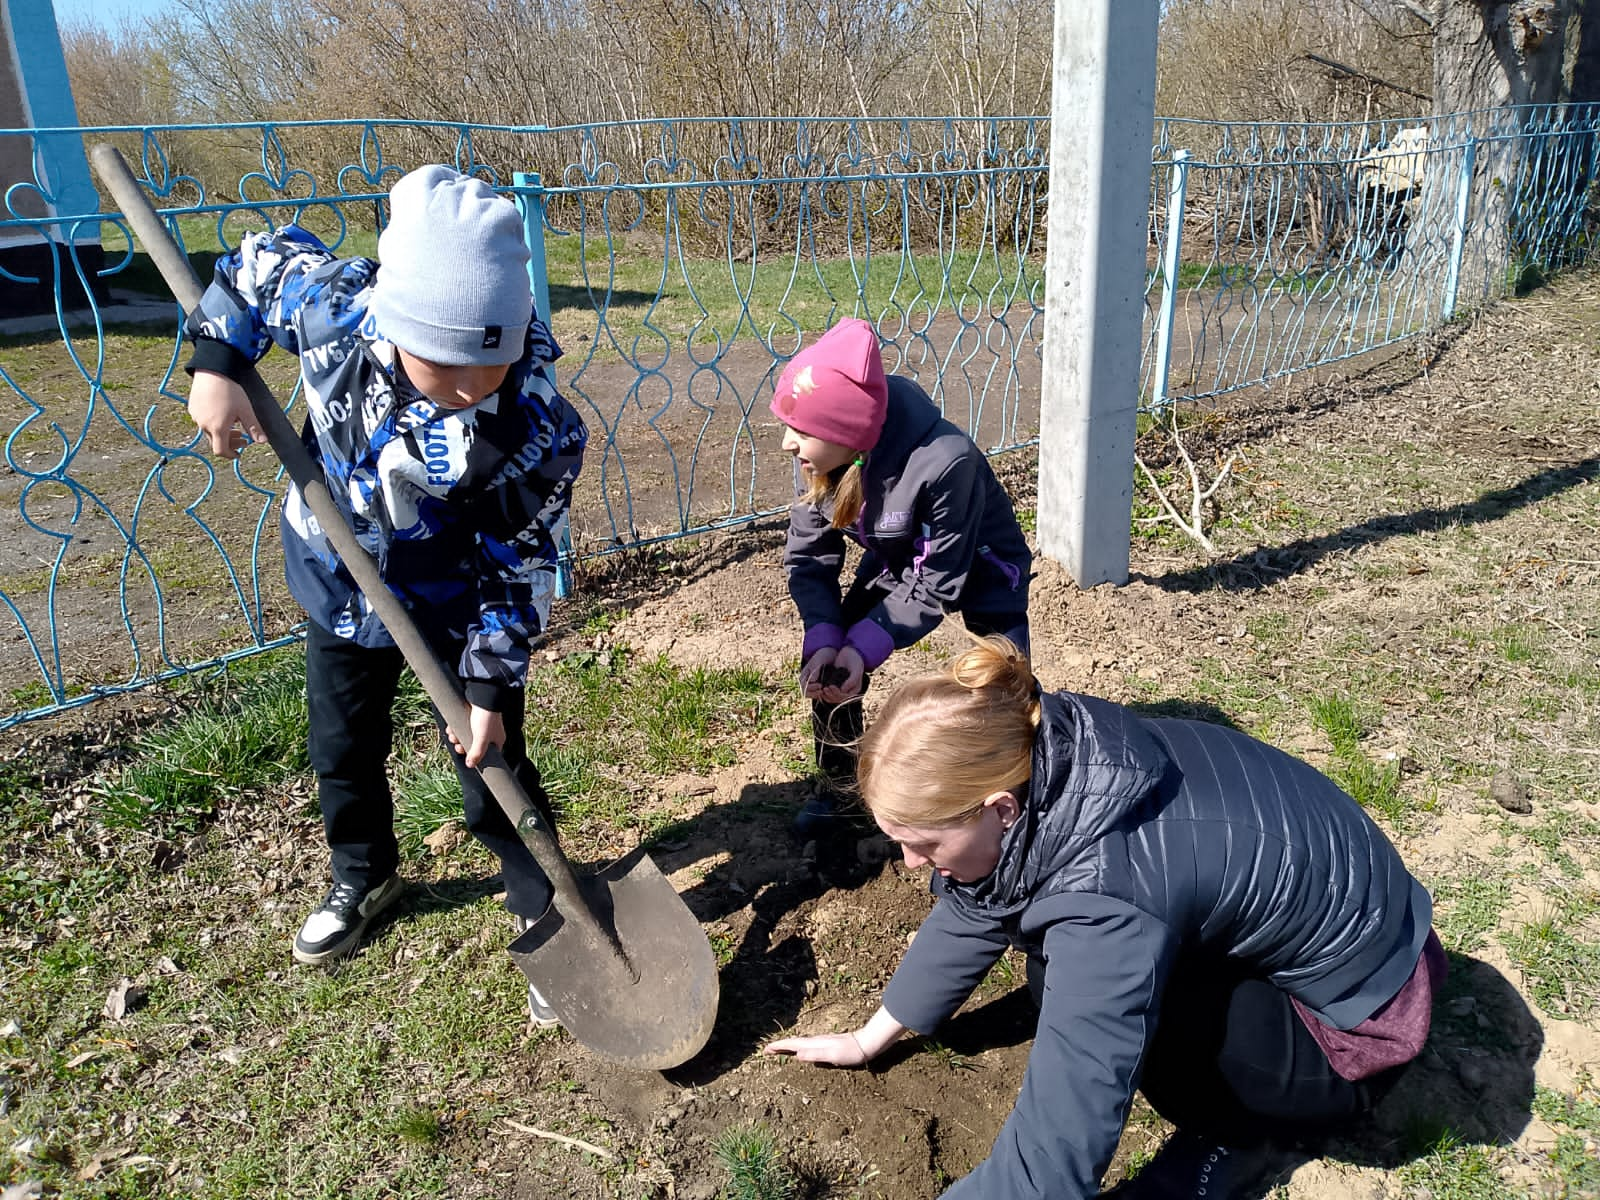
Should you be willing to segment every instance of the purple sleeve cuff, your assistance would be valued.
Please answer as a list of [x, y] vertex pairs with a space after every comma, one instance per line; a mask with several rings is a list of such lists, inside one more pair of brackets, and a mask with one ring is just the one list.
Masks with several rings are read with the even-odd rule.
[[838, 649], [843, 647], [846, 639], [844, 630], [838, 625], [830, 623], [820, 623], [806, 630], [802, 646], [801, 657], [802, 664], [809, 660], [819, 649]]
[[868, 671], [874, 670], [888, 658], [895, 648], [892, 636], [876, 623], [869, 619], [863, 619], [850, 627], [845, 636], [846, 643], [859, 652]]

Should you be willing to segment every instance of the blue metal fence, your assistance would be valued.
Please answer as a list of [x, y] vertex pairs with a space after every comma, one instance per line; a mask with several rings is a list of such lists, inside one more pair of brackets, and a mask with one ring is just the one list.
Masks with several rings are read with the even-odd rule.
[[[848, 315], [876, 321], [891, 369], [915, 377], [989, 449], [1027, 445], [1037, 433], [1048, 131], [1042, 118], [885, 120], [678, 120], [555, 129], [371, 122], [47, 131], [121, 143], [191, 254], [231, 248], [242, 229], [299, 220], [344, 253], [373, 253], [387, 188], [410, 166], [441, 160], [484, 175], [521, 204], [536, 257], [535, 286], [566, 354], [557, 373], [594, 435], [573, 511], [574, 558], [735, 525], [782, 509], [793, 481], [766, 406], [780, 366], [809, 335]], [[220, 472], [183, 416], [177, 313], [114, 213], [39, 211], [53, 199], [38, 178], [10, 188], [0, 232], [0, 287], [25, 282], [7, 268], [6, 245], [30, 239], [48, 248], [54, 311], [0, 338], [0, 427], [9, 428], [0, 483], [0, 601], [11, 620], [0, 641], [0, 727], [283, 642], [301, 617], [282, 589], [272, 504], [281, 482], [263, 450]], [[1586, 257], [1597, 142], [1594, 113], [1517, 110], [1383, 126], [1230, 126], [1159, 122], [1147, 292], [1146, 403], [1216, 395], [1407, 338], [1506, 288], [1508, 263], [1560, 264]], [[293, 362], [278, 354], [264, 364], [286, 397], [294, 392]], [[83, 312], [65, 310], [73, 291], [90, 294]]]
[[1171, 119], [1158, 122], [1151, 244], [1161, 250], [1160, 265], [1150, 276], [1145, 392], [1148, 404], [1216, 396], [1352, 357], [1439, 327], [1457, 313], [1513, 291], [1524, 272], [1586, 260], [1593, 253], [1600, 105], [1503, 109], [1370, 124], [1218, 124]]

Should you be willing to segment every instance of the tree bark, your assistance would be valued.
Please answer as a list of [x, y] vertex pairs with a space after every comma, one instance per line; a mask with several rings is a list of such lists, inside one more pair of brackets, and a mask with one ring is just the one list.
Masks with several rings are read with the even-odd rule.
[[1583, 0], [1440, 0], [1434, 27], [1434, 90], [1435, 112], [1452, 113], [1510, 105], [1553, 103], [1567, 99], [1570, 75], [1566, 67], [1566, 49], [1569, 35], [1576, 40]]
[[[1476, 139], [1476, 155], [1469, 229], [1460, 264], [1458, 300], [1465, 307], [1498, 294], [1506, 285], [1506, 268], [1518, 269], [1512, 229], [1518, 224], [1519, 187], [1530, 168], [1528, 155], [1543, 150], [1522, 134], [1552, 129], [1554, 121], [1546, 110], [1484, 112], [1513, 106], [1562, 104], [1570, 99], [1580, 43], [1583, 0], [1436, 0], [1434, 31], [1434, 111], [1440, 115], [1478, 113], [1439, 127], [1437, 140], [1445, 147]], [[1439, 244], [1447, 245], [1451, 205], [1438, 204], [1429, 224], [1438, 223]], [[1435, 156], [1446, 173], [1459, 164], [1458, 151], [1450, 150]], [[1440, 178], [1438, 196], [1453, 192], [1453, 182]]]

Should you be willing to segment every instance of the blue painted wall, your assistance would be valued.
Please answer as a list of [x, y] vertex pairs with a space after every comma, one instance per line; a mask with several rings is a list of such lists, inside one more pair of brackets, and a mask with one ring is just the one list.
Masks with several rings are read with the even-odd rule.
[[[76, 127], [78, 120], [67, 71], [52, 0], [3, 0], [12, 41], [11, 53], [20, 78], [27, 118], [25, 125], [40, 129]], [[56, 216], [75, 216], [99, 212], [99, 198], [92, 181], [81, 136], [67, 134], [40, 134], [36, 140], [44, 178], [37, 181], [49, 193]], [[60, 229], [60, 235], [78, 241], [100, 241], [98, 222]]]

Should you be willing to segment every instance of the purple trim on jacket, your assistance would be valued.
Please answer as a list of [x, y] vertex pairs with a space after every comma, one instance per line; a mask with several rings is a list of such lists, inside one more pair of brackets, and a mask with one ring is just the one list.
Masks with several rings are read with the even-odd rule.
[[837, 624], [823, 622], [806, 629], [802, 646], [801, 659], [803, 665], [818, 651], [824, 649], [840, 650], [846, 643], [846, 634], [844, 629]]
[[855, 649], [862, 657], [866, 670], [871, 671], [882, 665], [895, 648], [894, 638], [880, 626], [870, 619], [863, 619], [850, 627], [846, 634], [846, 644]]
[[911, 569], [913, 575], [921, 575], [929, 550], [929, 539], [925, 537], [919, 537], [914, 540], [915, 551]]
[[987, 546], [982, 546], [979, 551], [979, 556], [1002, 572], [1009, 582], [1012, 590], [1016, 591], [1021, 585], [1021, 573], [1018, 567], [997, 555]]

